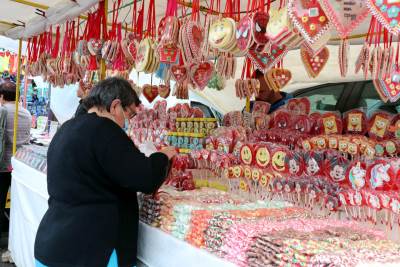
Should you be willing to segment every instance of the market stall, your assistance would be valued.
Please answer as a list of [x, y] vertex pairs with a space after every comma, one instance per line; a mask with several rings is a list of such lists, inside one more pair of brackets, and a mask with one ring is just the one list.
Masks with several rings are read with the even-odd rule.
[[[41, 76], [54, 87], [76, 87], [83, 96], [101, 79], [114, 76], [131, 78], [132, 86], [151, 107], [140, 106], [127, 134], [140, 149], [150, 143], [157, 148], [167, 145], [178, 147], [180, 153], [173, 161], [171, 171], [164, 185], [153, 195], [140, 195], [140, 228], [138, 254], [140, 260], [149, 266], [323, 266], [330, 264], [341, 266], [400, 265], [400, 197], [400, 115], [378, 110], [371, 115], [359, 108], [342, 113], [334, 111], [321, 113], [312, 111], [313, 104], [306, 98], [287, 100], [277, 111], [270, 113], [271, 105], [264, 101], [253, 101], [260, 96], [261, 81], [252, 74], [258, 70], [271, 92], [278, 94], [282, 91], [336, 79], [371, 79], [382, 101], [396, 104], [400, 98], [399, 60], [400, 4], [390, 1], [320, 1], [214, 0], [204, 6], [201, 1], [149, 0], [127, 4], [122, 1], [93, 1], [85, 6], [82, 1], [67, 1], [51, 8], [26, 24], [3, 31], [8, 37], [21, 38], [18, 56], [20, 63], [22, 38], [27, 40], [25, 73], [31, 76]], [[46, 172], [46, 149], [29, 146], [15, 152], [12, 190], [10, 238], [9, 247], [17, 266], [33, 266], [33, 243], [38, 224], [47, 207]], [[188, 100], [190, 92], [202, 96], [225, 113], [220, 127], [217, 118], [207, 117], [203, 111], [188, 104], [170, 104], [175, 100]], [[145, 84], [141, 83], [145, 75], [150, 76]]]

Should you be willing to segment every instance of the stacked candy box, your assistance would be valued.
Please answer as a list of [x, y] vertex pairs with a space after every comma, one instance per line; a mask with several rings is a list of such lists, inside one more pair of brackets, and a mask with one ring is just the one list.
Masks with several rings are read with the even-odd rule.
[[176, 120], [175, 131], [168, 133], [167, 139], [167, 143], [180, 149], [180, 153], [190, 153], [190, 151], [195, 150], [203, 149], [204, 145], [204, 138], [209, 135], [213, 133], [217, 126], [217, 122], [215, 118], [177, 118]]

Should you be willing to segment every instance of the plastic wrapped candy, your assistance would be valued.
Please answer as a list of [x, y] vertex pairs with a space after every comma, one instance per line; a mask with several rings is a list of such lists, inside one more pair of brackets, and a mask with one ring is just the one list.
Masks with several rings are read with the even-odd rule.
[[311, 127], [311, 134], [316, 135], [318, 135], [323, 134], [324, 130], [323, 122], [322, 120], [322, 116], [320, 113], [316, 112], [310, 114], [309, 118], [310, 118], [312, 126]]
[[287, 109], [292, 113], [296, 115], [307, 115], [310, 113], [311, 105], [309, 99], [304, 97], [305, 98], [298, 98], [290, 99], [287, 104]]
[[225, 153], [229, 153], [232, 145], [233, 140], [232, 136], [222, 136], [217, 138], [217, 147], [218, 151]]
[[316, 136], [311, 139], [313, 146], [313, 148], [323, 150], [327, 148], [328, 147], [327, 140], [325, 137], [326, 136]]
[[286, 170], [285, 165], [285, 161], [286, 155], [288, 151], [286, 148], [282, 147], [272, 148], [271, 155], [272, 155], [271, 160], [272, 169], [277, 172], [283, 173]]
[[253, 115], [254, 125], [256, 130], [264, 130], [269, 129], [271, 121], [271, 117], [269, 115], [257, 114], [255, 115]]
[[290, 151], [286, 154], [285, 161], [285, 165], [286, 171], [290, 174], [294, 176], [299, 176], [303, 173], [304, 169], [304, 165], [303, 156], [301, 152], [299, 151], [297, 151], [293, 150], [295, 151]]
[[333, 182], [344, 184], [348, 183], [346, 179], [346, 176], [347, 170], [351, 162], [342, 156], [333, 156], [335, 157], [328, 158], [326, 159], [325, 164], [325, 172], [326, 176], [330, 178]]
[[389, 135], [389, 127], [392, 119], [390, 114], [386, 112], [380, 111], [375, 113], [374, 113], [372, 117], [369, 119], [368, 126], [368, 133], [369, 137], [374, 139], [377, 140], [381, 140], [385, 138]]
[[251, 165], [253, 163], [254, 157], [253, 158], [254, 153], [254, 149], [252, 145], [250, 144], [246, 144], [242, 146], [240, 153], [240, 158], [243, 164], [247, 165]]
[[252, 112], [253, 116], [257, 114], [260, 114], [267, 115], [270, 109], [271, 105], [269, 103], [262, 101], [255, 101], [253, 105], [253, 110]]
[[323, 172], [323, 154], [318, 152], [311, 151], [304, 153], [305, 173], [306, 175], [310, 176], [314, 176], [321, 175]]
[[352, 134], [357, 134], [364, 135], [367, 131], [367, 119], [365, 114], [362, 110], [354, 109], [344, 114], [344, 123], [345, 133]]
[[386, 154], [391, 157], [393, 157], [397, 154], [399, 153], [400, 149], [400, 140], [397, 140], [394, 139], [390, 140], [384, 141], [384, 145]]
[[332, 112], [328, 112], [324, 114], [323, 113], [322, 118], [324, 133], [328, 135], [331, 134], [341, 134], [343, 129], [343, 126], [342, 121], [339, 114]]
[[367, 180], [368, 184], [371, 189], [376, 190], [387, 191], [393, 188], [395, 184], [396, 174], [388, 160], [377, 160], [367, 168]]
[[328, 141], [328, 148], [331, 149], [336, 150], [338, 149], [339, 141], [338, 136], [332, 135], [331, 135], [327, 137]]
[[290, 115], [287, 111], [283, 110], [279, 110], [274, 113], [273, 124], [273, 128], [283, 129], [287, 129], [290, 127], [291, 123]]
[[399, 139], [400, 141], [400, 114], [398, 114], [393, 118], [391, 127], [390, 128], [391, 136], [396, 139]]
[[354, 161], [349, 167], [346, 176], [347, 176], [347, 180], [350, 184], [354, 190], [360, 190], [365, 187], [366, 183], [366, 173], [367, 175], [366, 167], [366, 163], [358, 161]]
[[260, 168], [267, 168], [269, 165], [271, 160], [271, 156], [267, 145], [260, 143], [262, 144], [258, 144], [255, 149], [255, 161], [256, 165]]
[[307, 134], [311, 132], [312, 124], [312, 123], [310, 120], [308, 115], [297, 115], [296, 117], [295, 115], [292, 121], [293, 122], [292, 129], [301, 133], [303, 133]]

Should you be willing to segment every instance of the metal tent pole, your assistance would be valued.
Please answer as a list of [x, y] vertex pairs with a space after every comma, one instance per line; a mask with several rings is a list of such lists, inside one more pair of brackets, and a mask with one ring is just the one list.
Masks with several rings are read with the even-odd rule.
[[18, 58], [17, 72], [16, 91], [15, 107], [14, 124], [14, 129], [13, 144], [12, 151], [13, 155], [15, 155], [17, 146], [17, 138], [18, 120], [19, 103], [20, 91], [20, 86], [21, 80], [20, 82], [21, 69], [22, 61], [21, 63], [22, 43], [22, 39], [19, 39]]

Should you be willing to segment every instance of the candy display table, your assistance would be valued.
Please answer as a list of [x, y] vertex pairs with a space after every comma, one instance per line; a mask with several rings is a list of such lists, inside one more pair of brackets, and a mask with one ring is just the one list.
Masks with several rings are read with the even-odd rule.
[[210, 267], [214, 266], [217, 267], [234, 267], [235, 265], [211, 254], [204, 250], [199, 249], [192, 246], [187, 243], [176, 238], [156, 228], [152, 227], [140, 222], [139, 227], [138, 250], [138, 258], [144, 263], [150, 267], [168, 267], [172, 266], [177, 267], [185, 267], [189, 266], [194, 267], [202, 267], [206, 266]]
[[[16, 159], [12, 159], [12, 163], [14, 168], [12, 176], [11, 207], [9, 243], [9, 248], [13, 259], [17, 266], [30, 267], [34, 267], [34, 243], [36, 234], [40, 221], [48, 207], [47, 178], [45, 174], [27, 165]], [[184, 267], [189, 266], [230, 267], [234, 265], [216, 257], [203, 250], [198, 249], [163, 232], [157, 229], [144, 224], [140, 223], [139, 229], [138, 252], [138, 258], [144, 263], [150, 267], [165, 267], [169, 266]]]
[[48, 197], [47, 188], [47, 179], [46, 175], [14, 158], [12, 161], [13, 167], [11, 191], [10, 225], [9, 236], [9, 249], [16, 265], [26, 267], [34, 267], [34, 243], [36, 234], [40, 221], [48, 207], [47, 201]]

